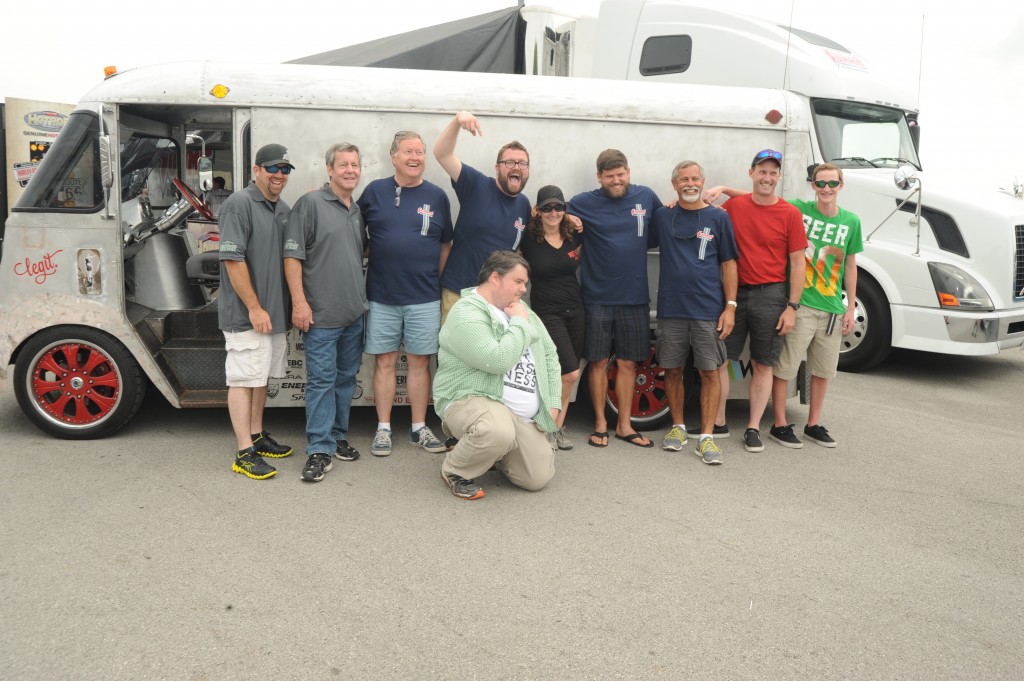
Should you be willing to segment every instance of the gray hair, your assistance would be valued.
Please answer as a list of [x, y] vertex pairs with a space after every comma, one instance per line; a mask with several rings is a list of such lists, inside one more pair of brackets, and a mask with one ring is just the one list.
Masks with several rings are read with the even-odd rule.
[[337, 153], [354, 152], [361, 157], [358, 147], [356, 145], [346, 142], [340, 142], [329, 147], [325, 154], [325, 165], [331, 168], [334, 164]]
[[529, 275], [530, 269], [529, 263], [519, 254], [513, 251], [493, 251], [483, 265], [478, 276], [478, 285], [483, 284], [488, 280], [491, 273], [495, 272], [502, 278], [518, 266], [523, 266]]
[[676, 165], [672, 172], [671, 180], [673, 183], [676, 181], [679, 171], [686, 167], [696, 166], [699, 170], [701, 179], [705, 179], [705, 173], [703, 167], [697, 162], [693, 160], [683, 160]]
[[406, 140], [415, 139], [423, 141], [421, 137], [418, 133], [411, 131], [400, 131], [395, 134], [389, 153], [393, 155], [398, 151], [400, 143]]

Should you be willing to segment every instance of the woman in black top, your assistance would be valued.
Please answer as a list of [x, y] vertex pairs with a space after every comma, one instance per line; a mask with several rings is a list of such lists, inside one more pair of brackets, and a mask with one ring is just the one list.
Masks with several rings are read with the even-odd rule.
[[572, 389], [580, 375], [579, 364], [584, 345], [585, 323], [583, 303], [577, 273], [580, 263], [580, 239], [565, 215], [565, 201], [561, 190], [556, 186], [545, 186], [539, 190], [536, 204], [528, 226], [528, 235], [520, 243], [521, 253], [530, 265], [530, 305], [543, 322], [556, 346], [562, 373], [562, 407], [556, 422], [558, 429], [555, 434], [556, 445], [564, 451], [574, 446], [564, 433], [564, 422]]

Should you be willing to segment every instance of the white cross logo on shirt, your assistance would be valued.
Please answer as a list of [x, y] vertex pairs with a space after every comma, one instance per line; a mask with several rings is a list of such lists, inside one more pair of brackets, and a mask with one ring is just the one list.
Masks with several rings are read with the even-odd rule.
[[710, 228], [706, 227], [704, 229], [696, 233], [696, 237], [700, 239], [699, 258], [702, 262], [705, 259], [706, 251], [708, 245], [711, 240], [714, 239], [714, 235], [710, 233]]
[[430, 224], [429, 220], [434, 214], [430, 209], [430, 204], [424, 204], [423, 206], [417, 209], [417, 213], [422, 216], [422, 220], [421, 235], [426, 236], [428, 233]]
[[644, 217], [647, 211], [642, 206], [642, 204], [635, 204], [635, 207], [631, 211], [631, 215], [636, 217], [638, 230], [637, 236], [642, 238], [644, 229]]

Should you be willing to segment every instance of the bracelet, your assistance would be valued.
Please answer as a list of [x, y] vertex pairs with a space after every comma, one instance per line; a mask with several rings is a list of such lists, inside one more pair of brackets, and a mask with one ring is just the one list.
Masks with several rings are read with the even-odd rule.
[[733, 306], [735, 308], [739, 307], [738, 306], [737, 302], [734, 300], [729, 300], [725, 302], [727, 303], [725, 304]]

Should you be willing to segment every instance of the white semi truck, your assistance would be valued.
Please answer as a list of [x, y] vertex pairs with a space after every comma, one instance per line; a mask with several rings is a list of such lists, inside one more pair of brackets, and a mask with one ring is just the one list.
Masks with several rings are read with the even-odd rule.
[[[12, 384], [20, 405], [32, 422], [57, 437], [86, 438], [110, 435], [128, 422], [140, 406], [147, 379], [176, 407], [224, 406], [223, 339], [216, 327], [216, 254], [206, 249], [217, 225], [196, 194], [215, 172], [229, 175], [236, 190], [249, 180], [254, 150], [269, 142], [286, 143], [297, 166], [283, 197], [290, 202], [325, 180], [322, 151], [341, 139], [361, 146], [366, 180], [392, 174], [387, 152], [395, 130], [416, 129], [431, 143], [456, 110], [472, 110], [485, 125], [486, 137], [460, 140], [459, 157], [474, 167], [489, 169], [498, 145], [517, 138], [532, 152], [531, 188], [556, 183], [570, 194], [596, 187], [594, 158], [605, 147], [620, 148], [629, 156], [634, 181], [651, 185], [668, 201], [670, 169], [683, 157], [701, 160], [712, 183], [745, 185], [751, 155], [765, 147], [784, 150], [783, 196], [808, 197], [807, 167], [834, 158], [847, 168], [843, 204], [861, 215], [868, 238], [859, 263], [858, 327], [845, 341], [844, 365], [864, 368], [880, 361], [892, 345], [957, 354], [991, 354], [1024, 341], [1024, 205], [1007, 197], [964, 197], [962, 177], [947, 193], [939, 179], [924, 176], [911, 132], [913, 111], [836, 84], [817, 95], [792, 89], [645, 81], [669, 79], [669, 64], [660, 64], [657, 77], [604, 79], [289, 65], [267, 66], [189, 62], [136, 69], [110, 76], [82, 99], [8, 218], [0, 258], [0, 390]], [[638, 374], [632, 414], [641, 423], [655, 422], [667, 411], [658, 367], [649, 360]], [[305, 375], [300, 336], [290, 333], [289, 377], [271, 384], [270, 406], [302, 406]], [[643, 12], [632, 26], [603, 8], [589, 40], [605, 45], [601, 32], [617, 27], [629, 35], [638, 68], [649, 64]], [[706, 26], [662, 19], [652, 37], [689, 34], [695, 70]], [[847, 74], [839, 62], [856, 59], [841, 54], [804, 69], [826, 84]], [[354, 404], [369, 404], [370, 370], [365, 362]], [[605, 2], [613, 9], [685, 6], [666, 2], [629, 3]], [[426, 178], [450, 190], [444, 171], [430, 163]], [[817, 49], [810, 38], [794, 34], [790, 40], [807, 53]], [[578, 51], [569, 74], [595, 76], [598, 61], [583, 75]], [[652, 299], [657, 282], [657, 253], [650, 254]], [[545, 50], [566, 40], [545, 29]], [[751, 35], [747, 44], [769, 48], [769, 39]], [[873, 82], [862, 74], [855, 77], [864, 89]], [[542, 11], [536, 25], [555, 17]]]

